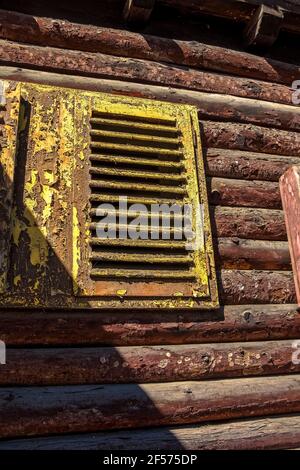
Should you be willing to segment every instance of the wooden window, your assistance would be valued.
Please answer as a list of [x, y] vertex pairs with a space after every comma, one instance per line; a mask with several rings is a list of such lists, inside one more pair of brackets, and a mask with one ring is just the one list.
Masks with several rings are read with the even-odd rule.
[[[18, 129], [13, 205], [12, 240], [7, 271], [10, 282], [9, 294], [1, 295], [1, 304], [42, 305], [52, 307], [193, 308], [213, 308], [218, 305], [216, 281], [205, 179], [197, 112], [194, 107], [119, 96], [27, 84], [20, 84], [20, 115]], [[103, 215], [112, 217], [111, 229], [114, 237], [99, 236]], [[180, 230], [184, 221], [183, 216], [189, 210], [192, 239]], [[141, 240], [134, 224], [138, 221], [143, 234]], [[161, 224], [170, 220], [170, 230]], [[104, 203], [107, 211], [101, 213]], [[165, 212], [161, 212], [163, 203]]]

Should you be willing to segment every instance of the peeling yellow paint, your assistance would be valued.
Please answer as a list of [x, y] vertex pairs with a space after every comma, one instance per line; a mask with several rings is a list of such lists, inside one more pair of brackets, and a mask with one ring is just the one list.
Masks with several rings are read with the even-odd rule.
[[121, 289], [117, 290], [116, 294], [121, 297], [124, 297], [126, 295], [127, 291], [126, 289]]
[[73, 230], [73, 243], [72, 247], [73, 255], [73, 273], [74, 291], [76, 292], [78, 291], [78, 287], [76, 281], [78, 277], [80, 258], [80, 230], [78, 218], [77, 209], [74, 205], [73, 208], [73, 224], [72, 222]]
[[[96, 288], [97, 281], [91, 278], [89, 260], [89, 215], [88, 188], [84, 187], [83, 196], [78, 206], [76, 197], [88, 180], [90, 145], [88, 137], [90, 119], [92, 111], [162, 120], [178, 127], [183, 155], [188, 192], [183, 201], [195, 204], [204, 201], [203, 225], [198, 227], [197, 236], [201, 238], [198, 246], [191, 254], [196, 280], [194, 284], [190, 282], [189, 288], [190, 298], [185, 293], [185, 286], [174, 284], [169, 297], [163, 298], [154, 294], [149, 303], [146, 297], [141, 298], [138, 304], [158, 308], [193, 308], [200, 305], [199, 300], [209, 308], [217, 305], [217, 299], [209, 300], [209, 277], [205, 254], [212, 254], [212, 248], [207, 201], [199, 136], [197, 153], [191, 129], [197, 129], [197, 110], [193, 107], [132, 98], [56, 88], [39, 85], [22, 84], [22, 97], [31, 103], [30, 127], [23, 107], [20, 114], [19, 133], [28, 128], [28, 157], [25, 170], [24, 207], [15, 209], [12, 215], [13, 237], [15, 253], [20, 253], [20, 239], [25, 242], [25, 252], [28, 257], [26, 268], [29, 274], [27, 280], [18, 271], [20, 267], [19, 262], [15, 262], [13, 281], [17, 288], [20, 281], [17, 276], [22, 276], [22, 288], [28, 284], [28, 291], [34, 296], [29, 301], [35, 305], [42, 305], [42, 300], [38, 294], [48, 289], [46, 296], [62, 297], [64, 290], [55, 285], [54, 274], [49, 290], [47, 283], [48, 262], [50, 258], [58, 272], [58, 283], [64, 269], [73, 284], [73, 292], [69, 290], [63, 299], [51, 299], [51, 304], [88, 307], [106, 305], [106, 299], [102, 298]], [[138, 303], [129, 292], [134, 281], [128, 276], [129, 282], [114, 286], [109, 304], [113, 307], [123, 306], [130, 308]], [[8, 152], [4, 151], [2, 157], [7, 162], [7, 174], [14, 176], [14, 164]], [[9, 127], [6, 132], [10, 139], [14, 138], [14, 127]], [[21, 295], [14, 304], [25, 304]], [[215, 277], [214, 264], [212, 255], [212, 279]], [[74, 293], [88, 298], [74, 298]], [[2, 284], [2, 276], [0, 271], [0, 289]], [[201, 181], [200, 190], [198, 183], [199, 174]], [[204, 238], [204, 228], [207, 233]]]
[[14, 278], [14, 282], [13, 280], [15, 286], [19, 286], [18, 285], [21, 281], [21, 277], [20, 275], [16, 275]]

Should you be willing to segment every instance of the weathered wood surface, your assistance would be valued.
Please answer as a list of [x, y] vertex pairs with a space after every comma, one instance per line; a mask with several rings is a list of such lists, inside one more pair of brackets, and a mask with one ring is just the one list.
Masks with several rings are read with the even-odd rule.
[[276, 182], [290, 166], [300, 164], [300, 158], [296, 157], [285, 157], [281, 156], [250, 152], [246, 152], [238, 150], [233, 150], [209, 148], [205, 153], [206, 173], [209, 176], [250, 180], [272, 181]]
[[[200, 14], [201, 13], [226, 18], [232, 21], [241, 21], [245, 22], [250, 19], [256, 10], [261, 4], [261, 0], [235, 0], [231, 1], [217, 0], [203, 0], [200, 2], [196, 2], [193, 0], [158, 0], [158, 2], [178, 9], [186, 13]], [[281, 7], [284, 11], [284, 18], [282, 24], [282, 28], [292, 32], [299, 32], [299, 25], [300, 7], [297, 0], [293, 1], [277, 0], [275, 3]], [[264, 0], [263, 4], [270, 6], [274, 6], [274, 0]]]
[[290, 303], [296, 301], [294, 281], [292, 272], [282, 271], [254, 271], [248, 270], [234, 271], [222, 270], [222, 282], [220, 286], [220, 293], [221, 301], [225, 304], [240, 304], [263, 303]]
[[286, 224], [290, 250], [293, 268], [295, 285], [298, 304], [300, 304], [300, 166], [293, 166], [283, 175], [280, 181], [280, 188]]
[[240, 208], [216, 206], [211, 206], [211, 219], [214, 235], [221, 237], [237, 237], [247, 239], [262, 240], [287, 241], [287, 236], [283, 210], [275, 210], [252, 208]]
[[0, 63], [6, 65], [19, 65], [25, 67], [37, 68], [48, 71], [70, 73], [77, 75], [87, 75], [102, 78], [106, 78], [140, 82], [214, 93], [225, 94], [286, 104], [291, 105], [293, 90], [288, 86], [233, 76], [225, 75], [193, 69], [157, 62], [138, 59], [116, 57], [99, 53], [91, 53], [78, 51], [64, 50], [56, 48], [28, 45], [0, 40], [1, 55]]
[[230, 380], [213, 380], [198, 382], [183, 382], [162, 384], [98, 385], [91, 385], [44, 387], [4, 388], [0, 390], [0, 409], [1, 419], [0, 438], [7, 438], [36, 435], [57, 434], [71, 432], [93, 432], [102, 430], [199, 423], [205, 421], [210, 421], [300, 412], [300, 375], [285, 376], [234, 379]]
[[239, 150], [286, 156], [294, 156], [299, 157], [300, 153], [300, 134], [298, 133], [266, 128], [244, 124], [218, 122], [206, 121], [202, 121], [203, 138], [206, 146], [208, 147], [225, 148], [233, 150]]
[[155, 0], [126, 0], [123, 11], [123, 16], [126, 21], [130, 24], [137, 25], [142, 25], [148, 21], [150, 17], [155, 4]]
[[279, 342], [271, 341], [264, 342], [213, 344], [206, 345], [146, 346], [111, 348], [71, 348], [49, 349], [7, 349], [7, 364], [1, 367], [0, 385], [5, 386], [24, 385], [22, 386], [89, 384], [145, 383], [170, 382], [189, 380], [212, 379], [299, 373], [300, 365], [292, 364], [292, 356], [295, 351], [293, 339]]
[[165, 62], [221, 72], [241, 76], [280, 83], [290, 86], [293, 81], [300, 78], [300, 68], [294, 65], [246, 53], [211, 45], [152, 36], [123, 30], [117, 30], [89, 25], [73, 23], [64, 20], [45, 18], [4, 10], [0, 10], [0, 38], [9, 40], [30, 43], [42, 46], [51, 46], [61, 48], [79, 50], [87, 52], [100, 52], [106, 54]]
[[105, 79], [45, 72], [5, 66], [0, 65], [0, 77], [4, 79], [15, 80], [82, 89], [118, 94], [123, 94], [152, 99], [194, 105], [199, 109], [199, 119], [208, 119], [247, 123], [276, 128], [286, 129], [290, 131], [300, 131], [300, 111], [299, 107], [225, 95], [216, 93], [211, 93], [160, 86]]
[[219, 310], [197, 313], [185, 312], [179, 313], [158, 313], [144, 312], [143, 315], [134, 312], [117, 314], [82, 311], [76, 312], [11, 311], [1, 311], [0, 336], [8, 346], [24, 346], [105, 345], [119, 346], [197, 343], [278, 340], [299, 338], [300, 314], [296, 309], [296, 305], [255, 305], [227, 306]]
[[220, 238], [215, 241], [216, 252], [215, 256], [217, 265], [218, 265], [225, 269], [249, 269], [290, 270], [292, 269], [288, 243], [289, 242], [251, 240], [236, 238]]
[[282, 205], [280, 195], [279, 184], [274, 182], [237, 180], [221, 178], [209, 178], [207, 181], [209, 193], [208, 194], [210, 203], [213, 205], [229, 206], [240, 207], [240, 206], [245, 207], [272, 209], [281, 209]]
[[265, 4], [260, 4], [253, 15], [248, 22], [244, 31], [244, 43], [249, 46], [270, 47], [273, 45], [278, 38], [281, 30], [284, 18], [284, 14], [282, 10], [276, 7], [276, 5], [269, 6]]
[[223, 423], [162, 428], [142, 430], [133, 430], [115, 431], [107, 433], [101, 432], [94, 434], [84, 434], [65, 436], [56, 436], [28, 439], [9, 440], [0, 442], [0, 450], [115, 450], [196, 450], [253, 450], [290, 449], [300, 445], [300, 416], [296, 414], [287, 416], [267, 417], [234, 421]]

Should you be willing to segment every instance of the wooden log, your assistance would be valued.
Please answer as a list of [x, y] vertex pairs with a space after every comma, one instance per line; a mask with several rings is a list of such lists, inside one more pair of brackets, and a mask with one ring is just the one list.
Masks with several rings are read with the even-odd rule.
[[284, 19], [284, 14], [282, 10], [275, 6], [269, 6], [265, 4], [259, 4], [255, 13], [250, 19], [244, 31], [244, 36], [245, 44], [249, 46], [271, 47], [278, 38]]
[[126, 0], [123, 12], [124, 19], [129, 23], [142, 25], [148, 21], [150, 17], [153, 10], [155, 4], [155, 0]]
[[162, 384], [122, 385], [93, 385], [42, 387], [3, 388], [0, 392], [0, 403], [1, 421], [0, 438], [8, 438], [26, 436], [97, 431], [150, 426], [157, 426], [200, 423], [200, 422], [290, 413], [300, 412], [300, 380], [299, 375], [286, 376], [267, 377], [195, 382], [183, 382]]
[[192, 69], [188, 69], [178, 66], [168, 65], [158, 62], [127, 58], [122, 58], [98, 53], [64, 50], [55, 48], [27, 45], [0, 40], [1, 56], [1, 64], [36, 68], [48, 71], [70, 73], [77, 75], [87, 75], [97, 77], [141, 82], [214, 93], [225, 94], [281, 103], [291, 105], [293, 90], [288, 86], [219, 74]]
[[226, 304], [268, 303], [284, 303], [295, 302], [296, 298], [294, 282], [292, 272], [278, 271], [249, 271], [245, 270], [237, 271], [228, 271], [224, 270], [222, 273], [222, 284], [220, 287], [220, 296], [222, 301]]
[[291, 165], [300, 164], [300, 158], [294, 157], [282, 157], [275, 155], [264, 154], [234, 150], [208, 148], [205, 156], [206, 168], [206, 174], [210, 176], [226, 178], [233, 178], [251, 180], [255, 180], [272, 181], [276, 182]]
[[[205, 14], [225, 18], [235, 22], [239, 21], [246, 22], [252, 17], [257, 7], [261, 5], [261, 0], [201, 0], [201, 2], [196, 2], [193, 0], [158, 0], [159, 3], [180, 9], [180, 11], [191, 14], [192, 11], [195, 14]], [[299, 22], [300, 10], [298, 2], [286, 1], [275, 2], [272, 0], [264, 0], [264, 5], [273, 6], [279, 3], [285, 14], [282, 23], [282, 28], [291, 32], [299, 32]]]
[[287, 237], [283, 211], [281, 210], [277, 210], [242, 208], [216, 206], [211, 208], [211, 219], [213, 234], [219, 237], [237, 237], [247, 239], [261, 240], [286, 241]]
[[209, 379], [285, 374], [300, 372], [300, 364], [292, 364], [292, 358], [294, 351], [293, 340], [279, 342], [271, 341], [259, 343], [235, 343], [202, 345], [150, 346], [111, 348], [71, 348], [49, 349], [7, 349], [7, 364], [1, 368], [0, 385], [7, 386], [21, 385], [26, 386], [51, 385], [129, 383], [149, 383]]
[[300, 445], [300, 416], [296, 414], [286, 416], [266, 417], [220, 423], [149, 429], [115, 431], [107, 433], [101, 432], [94, 434], [85, 434], [62, 436], [56, 436], [28, 439], [9, 440], [0, 442], [0, 450], [70, 450], [92, 450], [96, 451], [103, 450], [171, 450], [261, 450], [290, 449]]
[[0, 338], [10, 347], [84, 345], [106, 345], [119, 346], [197, 343], [278, 340], [299, 338], [300, 314], [296, 309], [296, 305], [256, 305], [228, 306], [219, 310], [199, 312], [195, 313], [187, 312], [176, 313], [172, 312], [156, 313], [146, 312], [142, 314], [133, 312], [127, 313], [111, 313], [82, 311], [78, 312], [70, 311], [56, 311], [46, 313], [42, 311], [1, 311]]
[[159, 37], [122, 30], [117, 30], [89, 25], [72, 23], [65, 20], [45, 18], [0, 9], [0, 38], [18, 42], [69, 49], [108, 54], [127, 57], [151, 60], [182, 65], [229, 74], [290, 85], [295, 80], [300, 79], [300, 68], [295, 65], [225, 48], [199, 43]]
[[207, 181], [209, 193], [209, 200], [212, 205], [231, 206], [237, 207], [241, 206], [246, 207], [253, 207], [269, 209], [282, 209], [279, 187], [279, 184], [274, 182], [251, 181], [216, 178], [209, 178]]
[[284, 211], [291, 256], [298, 304], [300, 304], [300, 226], [299, 222], [300, 210], [300, 166], [293, 166], [283, 175], [280, 181], [280, 189]]
[[269, 127], [296, 131], [300, 130], [300, 107], [272, 103], [250, 99], [212, 93], [207, 93], [160, 86], [127, 82], [121, 81], [68, 75], [3, 66], [0, 66], [0, 77], [4, 79], [38, 83], [49, 85], [60, 86], [99, 92], [128, 95], [183, 104], [191, 104], [198, 108], [200, 119], [229, 121], [256, 124]]
[[300, 134], [281, 130], [269, 129], [251, 125], [226, 123], [203, 121], [202, 123], [204, 141], [207, 147], [222, 148], [255, 152], [260, 152], [268, 154], [298, 156], [300, 155]]
[[245, 270], [258, 269], [281, 270], [291, 270], [291, 262], [288, 242], [276, 241], [270, 241], [250, 240], [238, 238], [220, 238], [215, 241], [216, 250], [215, 254], [216, 258], [216, 263], [224, 269], [241, 269]]

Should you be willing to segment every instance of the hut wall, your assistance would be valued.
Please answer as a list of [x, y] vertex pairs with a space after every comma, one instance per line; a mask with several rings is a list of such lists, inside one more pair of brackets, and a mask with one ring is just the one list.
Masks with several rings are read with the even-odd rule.
[[198, 42], [180, 41], [137, 33], [31, 17], [32, 30], [26, 32], [28, 17], [1, 11], [1, 37], [0, 78], [28, 81], [192, 104], [198, 106], [209, 195], [221, 305], [218, 311], [180, 312], [127, 312], [7, 310], [0, 312], [0, 338], [8, 345], [6, 366], [0, 366], [0, 412], [1, 418], [0, 449], [66, 449], [70, 448], [109, 449], [131, 449], [293, 448], [300, 446], [300, 365], [293, 363], [294, 341], [299, 335], [300, 315], [297, 310], [294, 284], [278, 183], [280, 175], [290, 166], [300, 162], [300, 108], [292, 104], [292, 81], [300, 78], [299, 66]]

